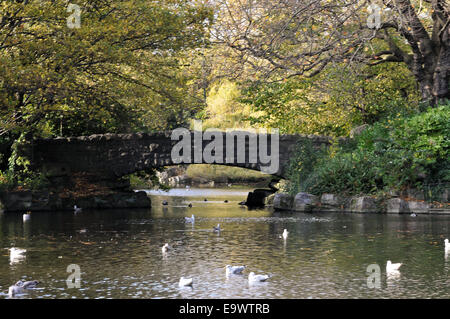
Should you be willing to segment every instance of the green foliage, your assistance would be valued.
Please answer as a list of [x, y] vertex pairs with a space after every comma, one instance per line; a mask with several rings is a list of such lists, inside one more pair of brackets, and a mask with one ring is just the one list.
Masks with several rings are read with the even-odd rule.
[[331, 193], [356, 194], [373, 194], [381, 191], [398, 190], [407, 187], [415, 187], [422, 188], [428, 184], [440, 182], [446, 183], [450, 181], [450, 121], [450, 105], [444, 105], [438, 108], [432, 108], [423, 113], [407, 117], [391, 118], [384, 122], [376, 123], [365, 131], [347, 146], [340, 147], [337, 151], [332, 149], [325, 153], [317, 153], [307, 145], [300, 149], [296, 158], [291, 164], [290, 177], [290, 188], [291, 192], [306, 191], [314, 194]]
[[27, 1], [0, 1], [0, 154], [0, 168], [5, 185], [36, 188], [46, 184], [45, 178], [30, 170], [28, 162], [23, 158], [18, 157], [12, 142], [18, 143], [24, 133], [33, 133], [34, 137], [73, 136], [108, 133], [144, 132], [169, 129], [188, 123], [190, 118], [203, 106], [199, 101], [198, 93], [189, 86], [194, 76], [185, 62], [186, 56], [195, 48], [208, 45], [207, 36], [213, 17], [212, 9], [203, 3], [186, 0], [127, 0], [123, 1], [81, 0], [75, 2], [81, 9], [81, 28], [68, 28], [67, 19], [72, 13], [67, 12], [68, 0], [32, 0]]
[[198, 99], [190, 94], [188, 85], [191, 75], [182, 64], [183, 56], [190, 49], [204, 44], [205, 35], [212, 20], [212, 11], [205, 5], [187, 0], [169, 0], [165, 1], [143, 0], [110, 1], [90, 0], [76, 1], [81, 9], [81, 26], [78, 30], [67, 27], [67, 1], [33, 0], [29, 1], [0, 1], [0, 106], [0, 134], [30, 131], [42, 136], [57, 135], [69, 136], [98, 133], [160, 130], [186, 123], [191, 115], [198, 111]]
[[297, 193], [299, 189], [302, 190], [310, 188], [305, 184], [309, 182], [309, 178], [315, 167], [320, 159], [327, 155], [327, 150], [324, 148], [318, 149], [313, 147], [312, 141], [307, 140], [298, 145], [296, 153], [293, 159], [291, 159], [287, 174], [289, 177], [289, 182], [287, 187], [287, 191], [293, 194]]
[[29, 159], [23, 157], [18, 155], [18, 145], [24, 142], [25, 138], [25, 134], [22, 134], [13, 144], [11, 148], [12, 149], [12, 153], [8, 160], [8, 167], [3, 173], [0, 169], [0, 191], [4, 191], [11, 190], [15, 188], [20, 188], [34, 190], [38, 190], [45, 189], [49, 185], [49, 181], [43, 173], [35, 172], [31, 169]]
[[242, 128], [249, 127], [248, 118], [253, 114], [250, 105], [241, 103], [240, 100], [242, 92], [239, 86], [234, 82], [226, 80], [221, 80], [212, 85], [207, 95], [206, 103], [206, 107], [200, 115], [203, 120], [203, 129], [212, 128], [224, 129], [231, 128]]
[[16, 184], [12, 173], [9, 171], [4, 172], [0, 171], [0, 192], [8, 191], [13, 189], [15, 185]]
[[283, 133], [293, 133], [316, 134], [334, 136], [346, 136], [354, 126], [366, 123], [371, 124], [394, 115], [408, 113], [418, 108], [419, 97], [416, 90], [414, 79], [406, 67], [399, 65], [380, 65], [371, 67], [355, 65], [350, 69], [345, 65], [338, 64], [328, 67], [319, 74], [312, 78], [291, 78], [283, 82], [267, 83], [257, 83], [249, 86], [244, 92], [242, 102], [251, 105], [253, 110], [260, 113], [250, 118], [252, 124], [266, 125], [279, 128]]
[[136, 189], [151, 188], [155, 188], [163, 190], [168, 190], [171, 188], [166, 185], [161, 184], [156, 173], [158, 171], [163, 171], [163, 167], [136, 172], [128, 177], [130, 184], [131, 188]]

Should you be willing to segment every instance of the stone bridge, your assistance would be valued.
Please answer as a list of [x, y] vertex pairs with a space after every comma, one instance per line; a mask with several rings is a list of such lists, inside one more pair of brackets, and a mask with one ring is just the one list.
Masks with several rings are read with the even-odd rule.
[[[82, 173], [97, 177], [101, 180], [116, 179], [140, 171], [166, 166], [194, 163], [212, 163], [200, 155], [209, 150], [207, 145], [222, 138], [223, 143], [219, 145], [211, 154], [222, 153], [223, 160], [212, 164], [217, 164], [241, 167], [254, 170], [267, 171], [267, 156], [271, 157], [272, 165], [276, 158], [278, 165], [268, 173], [284, 178], [291, 158], [296, 149], [296, 145], [304, 141], [311, 141], [315, 147], [328, 146], [332, 141], [331, 137], [310, 135], [279, 135], [278, 159], [272, 152], [273, 135], [267, 134], [254, 134], [254, 141], [248, 137], [239, 144], [238, 138], [233, 138], [232, 146], [226, 141], [227, 133], [218, 131], [213, 133], [214, 139], [207, 140], [195, 135], [202, 132], [186, 131], [188, 136], [184, 136], [194, 142], [197, 137], [198, 144], [190, 143], [190, 150], [179, 153], [185, 156], [183, 163], [174, 162], [172, 150], [183, 138], [178, 135], [178, 139], [172, 140], [172, 131], [157, 133], [109, 134], [64, 138], [36, 139], [28, 141], [19, 146], [19, 154], [29, 158], [33, 169], [41, 170], [49, 176], [69, 176]], [[266, 140], [267, 150], [266, 159], [262, 161], [260, 145]]]
[[225, 132], [191, 131], [183, 129], [158, 133], [110, 134], [63, 138], [41, 139], [29, 139], [18, 145], [18, 155], [29, 159], [32, 168], [44, 173], [51, 184], [41, 190], [0, 193], [0, 208], [9, 211], [73, 210], [74, 205], [85, 208], [149, 208], [152, 202], [145, 192], [135, 192], [131, 190], [129, 180], [123, 177], [132, 173], [167, 166], [194, 163], [213, 163], [264, 171], [281, 178], [286, 177], [286, 172], [291, 158], [296, 149], [296, 145], [309, 140], [317, 148], [330, 145], [332, 138], [321, 136], [251, 134], [241, 131]]

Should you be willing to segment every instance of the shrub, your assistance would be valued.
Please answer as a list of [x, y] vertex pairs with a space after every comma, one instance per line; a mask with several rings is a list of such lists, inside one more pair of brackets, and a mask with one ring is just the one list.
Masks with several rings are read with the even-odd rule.
[[361, 194], [370, 194], [383, 191], [413, 187], [423, 188], [426, 184], [437, 183], [448, 183], [450, 179], [450, 163], [449, 159], [450, 141], [450, 105], [444, 105], [437, 108], [430, 108], [425, 112], [406, 117], [391, 118], [384, 122], [378, 122], [365, 131], [352, 142], [345, 146], [333, 147], [325, 152], [314, 152], [309, 145], [300, 146], [297, 156], [292, 160], [289, 172], [290, 192], [305, 191], [315, 194], [328, 193]]

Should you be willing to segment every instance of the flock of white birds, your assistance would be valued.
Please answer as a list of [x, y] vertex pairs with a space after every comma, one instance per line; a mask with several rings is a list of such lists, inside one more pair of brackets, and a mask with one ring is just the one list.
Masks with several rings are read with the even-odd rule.
[[[247, 266], [241, 265], [237, 266], [227, 265], [226, 264], [225, 269], [226, 276], [241, 274]], [[271, 277], [268, 275], [258, 274], [258, 275], [253, 272], [250, 272], [248, 278], [249, 283], [260, 282], [264, 282]], [[182, 276], [179, 281], [179, 286], [181, 287], [192, 286], [194, 281], [193, 278], [186, 278]], [[172, 248], [167, 242], [162, 247], [163, 255], [169, 252]], [[195, 224], [195, 217], [193, 213], [190, 217], [185, 217], [185, 222]], [[217, 226], [213, 226], [213, 232], [219, 232], [222, 230], [219, 223]], [[288, 233], [285, 228], [283, 234], [279, 237], [283, 237], [286, 241]]]
[[[37, 281], [30, 281], [24, 282], [20, 281], [10, 287], [8, 293], [10, 297], [23, 293], [27, 289], [34, 289], [39, 282]], [[21, 261], [26, 258], [25, 257], [26, 250], [21, 248], [11, 247], [13, 248], [8, 248], [10, 253], [10, 265]], [[393, 263], [388, 259], [386, 266], [386, 271], [388, 275], [398, 275], [400, 267], [404, 264], [400, 263]], [[255, 274], [254, 272], [250, 272], [248, 276], [248, 283], [261, 282], [265, 282], [271, 276], [263, 274]], [[226, 276], [237, 274], [242, 274], [246, 266], [241, 265], [239, 266], [225, 265]], [[186, 278], [182, 276], [179, 281], [179, 286], [181, 287], [192, 286], [194, 281], [193, 278]], [[448, 239], [444, 239], [445, 249], [445, 256], [447, 257], [450, 253], [450, 244]], [[162, 248], [163, 254], [167, 254], [172, 248], [168, 243], [165, 243]], [[191, 217], [185, 217], [185, 222], [195, 224], [195, 217], [193, 213]], [[289, 232], [285, 228], [283, 232], [279, 237], [284, 239], [286, 242]], [[29, 221], [32, 213], [28, 212], [23, 215], [23, 221], [25, 222]], [[222, 230], [219, 223], [218, 225], [213, 227], [213, 231], [218, 232]], [[74, 209], [75, 214], [83, 210], [75, 205]]]
[[[397, 275], [401, 274], [399, 270], [403, 263], [392, 263], [391, 260], [388, 260], [386, 266], [386, 273], [389, 275]], [[257, 275], [253, 272], [249, 272], [248, 279], [249, 283], [258, 282], [264, 282], [271, 277], [268, 275]], [[228, 276], [232, 274], [241, 274], [245, 268], [245, 266], [234, 266], [228, 265], [225, 267], [226, 271], [226, 275]], [[193, 286], [193, 278], [187, 278], [181, 277], [179, 283], [179, 287], [186, 286]], [[450, 253], [450, 244], [448, 239], [444, 240], [445, 248], [444, 246], [446, 258]], [[288, 237], [289, 232], [285, 228], [283, 232], [279, 237], [286, 241]], [[165, 255], [171, 248], [167, 242], [162, 248], [162, 251]], [[186, 222], [194, 224], [195, 222], [195, 217], [192, 213], [192, 217], [185, 217]], [[214, 231], [220, 231], [220, 224], [213, 227]]]
[[[400, 263], [392, 263], [391, 260], [388, 260], [386, 266], [386, 271], [388, 275], [396, 275], [400, 274], [399, 268], [404, 264]], [[268, 275], [257, 275], [253, 272], [249, 272], [248, 279], [249, 283], [258, 282], [264, 282], [271, 277]], [[225, 267], [227, 277], [231, 274], [241, 274], [245, 268], [245, 266], [234, 266], [228, 265]], [[186, 286], [193, 286], [193, 278], [187, 278], [181, 277], [179, 283], [179, 287]], [[450, 244], [448, 239], [444, 239], [445, 249], [445, 254], [446, 258], [450, 251]], [[285, 228], [283, 232], [279, 237], [284, 239], [286, 241], [288, 237], [289, 232]], [[162, 251], [165, 255], [171, 248], [167, 242], [162, 248]], [[195, 217], [192, 213], [192, 217], [185, 217], [186, 222], [194, 224], [195, 222]], [[214, 231], [220, 231], [220, 224], [216, 225], [218, 226], [213, 227]]]

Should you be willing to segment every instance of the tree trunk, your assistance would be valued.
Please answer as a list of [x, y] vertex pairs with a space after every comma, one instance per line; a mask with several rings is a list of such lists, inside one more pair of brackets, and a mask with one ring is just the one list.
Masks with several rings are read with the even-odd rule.
[[444, 102], [446, 99], [450, 99], [450, 91], [449, 87], [450, 83], [450, 27], [447, 22], [446, 30], [442, 32], [441, 40], [441, 44], [437, 59], [436, 67], [434, 71], [433, 82], [433, 96], [436, 103]]
[[422, 95], [422, 101], [435, 106], [449, 98], [450, 62], [450, 18], [448, 8], [445, 0], [435, 0], [429, 1], [433, 9], [432, 17], [433, 21], [433, 28], [431, 36], [419, 18], [419, 17], [410, 0], [396, 0], [394, 7], [398, 9], [402, 23], [397, 25], [397, 29], [400, 33], [407, 41], [412, 51], [411, 55], [401, 50], [389, 37], [386, 32], [385, 37], [396, 58], [401, 60], [406, 63], [415, 77]]
[[[450, 98], [450, 47], [442, 46], [439, 50], [436, 55], [430, 55], [426, 57], [421, 56], [414, 60], [414, 62], [410, 65], [410, 69], [414, 75], [418, 84], [419, 89], [421, 93], [422, 101], [431, 104], [432, 106], [436, 106], [440, 103], [444, 102]], [[424, 59], [428, 59], [428, 63], [424, 63]], [[428, 64], [428, 68], [424, 66]], [[430, 63], [431, 59], [433, 62]]]

